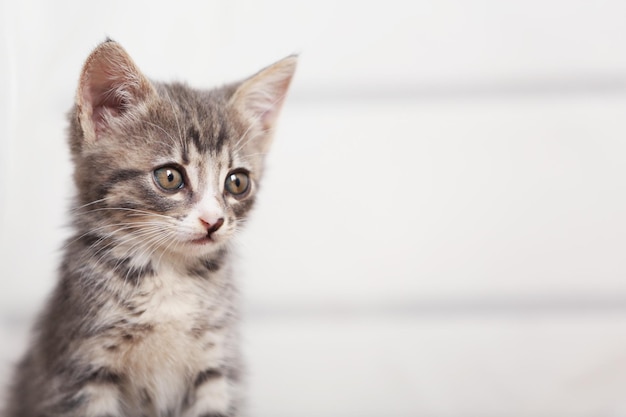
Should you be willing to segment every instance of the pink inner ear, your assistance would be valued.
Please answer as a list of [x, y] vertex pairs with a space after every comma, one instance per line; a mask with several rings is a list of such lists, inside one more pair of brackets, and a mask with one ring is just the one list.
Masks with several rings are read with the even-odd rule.
[[239, 88], [235, 96], [236, 101], [244, 109], [245, 113], [253, 116], [263, 130], [271, 134], [279, 114], [296, 67], [297, 58], [294, 56], [290, 56], [263, 70], [244, 82]]
[[79, 85], [78, 104], [81, 111], [81, 120], [86, 137], [90, 140], [95, 140], [99, 134], [106, 129], [113, 119], [121, 116], [130, 111], [133, 106], [147, 99], [154, 91], [152, 85], [138, 69], [126, 52], [118, 45], [113, 42], [107, 42], [102, 44], [90, 55], [85, 64]]
[[100, 67], [93, 68], [84, 91], [86, 101], [92, 105], [92, 120], [94, 124], [96, 132], [102, 131], [106, 124], [106, 117], [116, 117], [124, 113], [128, 106], [128, 99], [125, 95], [123, 89], [125, 81], [119, 78], [119, 74], [109, 73], [110, 69]]
[[116, 117], [124, 113], [124, 111], [128, 108], [128, 104], [124, 98], [116, 93], [115, 90], [110, 89], [108, 90], [103, 90], [95, 94], [94, 95], [92, 114], [92, 119], [98, 133], [105, 127], [106, 121], [106, 117]]
[[280, 110], [282, 103], [282, 91], [270, 91], [269, 94], [265, 91], [253, 91], [248, 93], [246, 104], [248, 111], [254, 115], [264, 130], [271, 130]]

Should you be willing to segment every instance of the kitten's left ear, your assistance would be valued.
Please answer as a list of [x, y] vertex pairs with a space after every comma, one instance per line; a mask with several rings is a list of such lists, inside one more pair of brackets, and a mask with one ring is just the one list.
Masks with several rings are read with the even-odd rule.
[[267, 151], [271, 142], [274, 128], [296, 68], [297, 62], [297, 55], [292, 55], [262, 70], [258, 73], [240, 84], [237, 88], [230, 101], [233, 106], [243, 115], [246, 128], [255, 128], [261, 133], [254, 139], [257, 151], [263, 153]]
[[131, 115], [133, 110], [139, 105], [156, 96], [156, 91], [150, 82], [140, 71], [126, 51], [116, 42], [108, 40], [99, 45], [91, 54], [86, 61], [81, 74], [76, 100], [78, 115], [84, 137], [87, 142], [93, 142], [113, 124], [124, 121], [125, 117]]

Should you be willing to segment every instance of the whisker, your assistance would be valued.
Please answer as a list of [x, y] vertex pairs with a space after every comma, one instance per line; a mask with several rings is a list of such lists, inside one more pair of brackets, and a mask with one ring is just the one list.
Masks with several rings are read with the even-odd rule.
[[71, 212], [77, 211], [89, 206], [114, 198], [112, 197], [105, 197], [100, 199], [99, 199], [70, 209]]
[[151, 212], [149, 211], [130, 208], [122, 207], [103, 207], [101, 208], [93, 209], [86, 213], [79, 213], [82, 214], [86, 214], [101, 211], [105, 211], [109, 210], [114, 211], [116, 210], [121, 211], [127, 211], [131, 212], [138, 213], [145, 215], [161, 217], [168, 219], [177, 220], [175, 217], [158, 213]]
[[114, 238], [115, 234], [125, 230], [132, 229], [132, 225], [126, 225], [107, 233], [91, 245], [88, 249], [93, 250], [107, 239], [112, 240], [103, 246], [98, 248], [92, 255], [97, 255], [103, 252], [101, 256], [97, 260], [98, 263], [107, 255], [109, 248], [113, 246], [124, 245], [142, 237], [147, 234], [154, 232], [155, 233], [162, 233], [163, 228], [163, 224], [155, 224], [129, 236]]
[[169, 139], [173, 142], [175, 142], [175, 138], [168, 132], [162, 127], [154, 123], [147, 121], [144, 122], [144, 123], [151, 126], [156, 128], [160, 130], [167, 135]]

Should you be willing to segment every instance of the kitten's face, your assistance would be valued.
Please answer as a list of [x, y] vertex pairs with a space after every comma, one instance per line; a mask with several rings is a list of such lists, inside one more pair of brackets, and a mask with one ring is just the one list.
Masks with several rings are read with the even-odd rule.
[[154, 84], [145, 79], [119, 45], [111, 42], [101, 45], [87, 62], [81, 80], [73, 122], [71, 140], [74, 161], [76, 165], [75, 177], [79, 192], [79, 207], [76, 211], [78, 225], [82, 232], [94, 235], [99, 240], [135, 256], [150, 257], [171, 255], [187, 257], [203, 256], [224, 246], [243, 224], [253, 204], [263, 170], [263, 158], [268, 149], [274, 122], [293, 72], [295, 61], [285, 67], [284, 60], [240, 84], [211, 91], [198, 91], [179, 84]]
[[[145, 114], [117, 129], [111, 129], [100, 137], [95, 144], [87, 149], [77, 163], [77, 175], [83, 196], [87, 197], [80, 204], [90, 204], [78, 212], [86, 214], [99, 232], [115, 238], [130, 250], [155, 251], [167, 250], [183, 254], [199, 254], [224, 244], [242, 224], [253, 202], [262, 170], [262, 159], [246, 146], [251, 134], [231, 109], [225, 108], [221, 96], [189, 91], [182, 86], [170, 87], [158, 87], [159, 99], [151, 102]], [[185, 100], [186, 106], [181, 106], [178, 100]]]

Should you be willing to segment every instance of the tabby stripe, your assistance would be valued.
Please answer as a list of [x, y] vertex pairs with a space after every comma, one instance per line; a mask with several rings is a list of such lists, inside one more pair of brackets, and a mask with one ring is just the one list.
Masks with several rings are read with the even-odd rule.
[[203, 153], [207, 150], [207, 144], [203, 141], [201, 141], [200, 133], [196, 127], [192, 126], [187, 129], [187, 139], [191, 139], [192, 142], [198, 151], [198, 152]]
[[213, 272], [218, 271], [221, 267], [221, 263], [217, 260], [208, 259], [204, 259], [203, 261], [202, 259], [202, 264], [209, 272]]
[[54, 412], [62, 414], [66, 414], [83, 405], [86, 401], [88, 397], [86, 394], [82, 393], [77, 395], [73, 393], [64, 398], [60, 403], [53, 407]]
[[222, 122], [219, 127], [219, 129], [216, 141], [215, 146], [217, 152], [221, 152], [225, 142], [227, 141], [229, 135], [228, 134], [225, 123]]
[[131, 259], [129, 258], [120, 259], [112, 258], [107, 261], [107, 265], [113, 270], [117, 272], [119, 277], [125, 281], [135, 285], [142, 279], [147, 276], [154, 276], [155, 273], [152, 267], [151, 263], [138, 267], [130, 265]]
[[180, 203], [171, 199], [164, 198], [162, 194], [155, 192], [154, 188], [147, 186], [143, 183], [139, 185], [138, 190], [140, 192], [144, 207], [138, 207], [146, 210], [158, 213], [165, 213], [176, 208]]
[[212, 273], [216, 272], [222, 268], [222, 258], [225, 256], [226, 252], [225, 250], [220, 250], [215, 258], [202, 259], [199, 264], [187, 268], [187, 272], [189, 276], [196, 276], [202, 278], [207, 278], [208, 273]]
[[115, 183], [127, 181], [135, 179], [136, 177], [144, 175], [144, 172], [139, 170], [133, 169], [123, 169], [116, 171], [110, 176], [107, 181], [110, 184], [115, 184]]
[[99, 368], [88, 376], [84, 381], [85, 383], [108, 384], [113, 384], [117, 385], [122, 381], [123, 377], [122, 375], [114, 372], [106, 368]]
[[209, 381], [222, 377], [222, 373], [218, 370], [210, 368], [203, 371], [198, 374], [194, 383], [194, 387], [197, 388]]
[[236, 216], [239, 218], [243, 217], [252, 207], [254, 203], [255, 199], [254, 195], [244, 200], [239, 201], [233, 205], [233, 210]]
[[184, 165], [188, 165], [190, 163], [189, 150], [186, 142], [183, 141], [182, 145], [181, 143], [182, 149], [182, 160]]
[[144, 175], [143, 171], [132, 169], [124, 169], [113, 172], [113, 174], [109, 176], [105, 182], [98, 188], [98, 199], [102, 199], [106, 197], [113, 186], [121, 182], [124, 182], [136, 179], [138, 177]]

